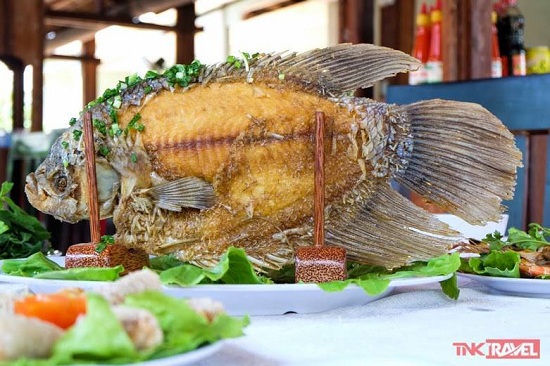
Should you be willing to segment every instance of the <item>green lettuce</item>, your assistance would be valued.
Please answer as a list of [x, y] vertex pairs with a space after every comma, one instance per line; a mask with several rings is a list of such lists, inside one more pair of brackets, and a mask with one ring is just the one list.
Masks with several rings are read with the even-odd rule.
[[509, 250], [505, 251], [492, 250], [489, 254], [471, 258], [468, 260], [467, 264], [461, 267], [462, 271], [483, 275], [502, 277], [520, 278], [520, 272], [519, 267], [521, 259], [520, 254], [514, 251]]
[[[407, 266], [399, 268], [392, 272], [384, 269], [380, 271], [376, 270], [379, 267], [365, 266], [357, 266], [351, 271], [352, 277], [342, 281], [335, 281], [317, 284], [326, 291], [340, 291], [352, 284], [356, 284], [365, 290], [369, 295], [374, 296], [382, 293], [386, 290], [393, 279], [430, 276], [437, 276], [453, 274], [459, 269], [461, 263], [460, 258], [458, 253], [448, 255], [444, 255], [430, 259], [426, 262], [417, 262]], [[454, 299], [458, 298], [459, 291], [455, 279], [454, 286], [452, 281], [445, 281], [442, 285], [442, 289], [445, 294]]]
[[189, 286], [199, 284], [211, 283], [230, 284], [268, 284], [273, 282], [269, 278], [258, 275], [246, 255], [244, 250], [240, 248], [231, 247], [221, 256], [217, 265], [211, 268], [204, 269], [188, 264], [180, 264], [171, 268], [163, 270], [159, 275], [163, 284], [176, 284], [182, 286]]
[[4, 260], [2, 264], [2, 271], [7, 274], [17, 276], [31, 277], [35, 278], [44, 279], [72, 280], [93, 281], [113, 281], [119, 278], [124, 269], [121, 265], [114, 267], [82, 267], [65, 269], [53, 261], [48, 258], [42, 253], [38, 252], [23, 260], [16, 259]]

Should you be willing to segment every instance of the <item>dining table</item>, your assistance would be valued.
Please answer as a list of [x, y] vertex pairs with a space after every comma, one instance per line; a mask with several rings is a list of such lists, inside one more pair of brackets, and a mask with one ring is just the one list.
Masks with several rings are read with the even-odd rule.
[[539, 296], [525, 296], [497, 291], [473, 279], [458, 276], [460, 293], [456, 301], [444, 295], [438, 283], [397, 288], [386, 296], [366, 304], [343, 307], [317, 313], [251, 316], [243, 337], [223, 341], [220, 350], [195, 363], [200, 366], [221, 365], [227, 366], [334, 365], [484, 365], [492, 366], [519, 365], [550, 365], [550, 297], [543, 294]]

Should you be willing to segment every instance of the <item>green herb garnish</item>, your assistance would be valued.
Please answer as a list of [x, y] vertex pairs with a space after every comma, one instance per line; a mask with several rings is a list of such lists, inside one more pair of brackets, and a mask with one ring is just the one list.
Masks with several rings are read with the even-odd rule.
[[107, 130], [105, 122], [101, 120], [97, 119], [93, 119], [93, 125], [101, 134], [105, 135], [107, 134]]
[[137, 154], [134, 152], [132, 152], [130, 158], [130, 159], [132, 163], [137, 163], [138, 159]]
[[69, 121], [69, 125], [72, 126], [77, 122], [77, 119], [73, 117], [73, 119], [72, 117]]
[[66, 141], [62, 141], [61, 144], [64, 149], [67, 149], [69, 147], [69, 143]]
[[99, 149], [99, 154], [105, 157], [109, 154], [110, 150], [109, 148], [105, 146], [101, 146]]
[[80, 130], [74, 130], [73, 132], [73, 136], [74, 140], [78, 141], [81, 137], [82, 135], [82, 131]]
[[96, 244], [95, 252], [100, 253], [102, 252], [106, 249], [108, 245], [113, 245], [115, 242], [114, 237], [111, 235], [104, 235], [102, 236], [101, 237], [100, 242]]

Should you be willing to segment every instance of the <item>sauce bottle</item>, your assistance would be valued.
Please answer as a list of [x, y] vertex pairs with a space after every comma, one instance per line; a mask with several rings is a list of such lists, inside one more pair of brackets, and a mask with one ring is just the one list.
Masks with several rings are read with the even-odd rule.
[[421, 61], [421, 65], [418, 70], [409, 73], [409, 85], [416, 85], [426, 83], [427, 79], [427, 74], [426, 65], [428, 60], [430, 45], [430, 17], [428, 13], [426, 2], [424, 1], [421, 6], [421, 10], [416, 19], [416, 30], [412, 55], [414, 57]]
[[441, 0], [437, 0], [436, 4], [432, 9], [430, 19], [431, 17], [431, 36], [428, 60], [426, 65], [427, 73], [427, 83], [437, 83], [443, 81], [443, 68], [441, 44], [441, 33], [442, 11]]
[[500, 13], [497, 23], [497, 27], [500, 40], [499, 39], [501, 57], [503, 61], [503, 75], [510, 76], [526, 75], [526, 53], [524, 45], [524, 26], [525, 20], [517, 5], [517, 0], [501, 0]]

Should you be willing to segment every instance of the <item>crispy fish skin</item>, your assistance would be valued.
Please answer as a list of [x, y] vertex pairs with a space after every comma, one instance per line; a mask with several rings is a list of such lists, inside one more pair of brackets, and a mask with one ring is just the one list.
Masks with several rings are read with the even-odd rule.
[[[418, 68], [418, 61], [401, 52], [370, 45], [340, 45], [304, 53], [260, 55], [244, 61], [244, 68], [231, 63], [174, 70], [181, 76], [175, 84], [169, 73], [144, 79], [110, 94], [90, 106], [95, 126], [99, 191], [102, 217], [112, 216], [117, 230], [116, 241], [128, 246], [143, 248], [152, 254], [173, 253], [183, 260], [203, 266], [213, 265], [228, 246], [242, 247], [258, 269], [277, 268], [293, 260], [294, 247], [311, 244], [313, 204], [314, 118], [316, 110], [326, 113], [326, 243], [345, 247], [350, 260], [392, 267], [437, 256], [460, 239], [457, 233], [395, 192], [389, 185], [391, 178], [473, 224], [496, 219], [502, 211], [501, 200], [512, 198], [517, 167], [521, 166], [521, 155], [515, 147], [513, 135], [490, 112], [475, 104], [436, 100], [398, 106], [350, 96], [350, 92], [397, 73]], [[53, 145], [51, 155], [27, 180], [26, 193], [32, 205], [65, 221], [75, 222], [87, 217], [85, 170], [82, 138], [78, 135], [83, 121], [79, 120]], [[494, 179], [486, 182], [487, 173]]]

